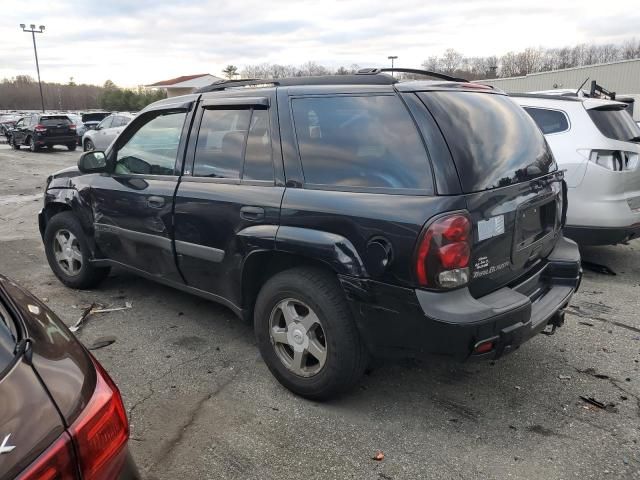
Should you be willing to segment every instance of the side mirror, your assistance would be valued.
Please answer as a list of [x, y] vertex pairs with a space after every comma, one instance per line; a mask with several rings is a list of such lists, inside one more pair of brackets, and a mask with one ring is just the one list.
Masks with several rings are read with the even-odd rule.
[[103, 128], [99, 125], [96, 125], [93, 129], [97, 131], [97, 130], [101, 130]]
[[104, 152], [100, 151], [89, 151], [91, 152], [86, 152], [81, 155], [78, 161], [78, 168], [80, 172], [85, 173], [102, 173], [107, 171], [107, 165], [106, 156]]

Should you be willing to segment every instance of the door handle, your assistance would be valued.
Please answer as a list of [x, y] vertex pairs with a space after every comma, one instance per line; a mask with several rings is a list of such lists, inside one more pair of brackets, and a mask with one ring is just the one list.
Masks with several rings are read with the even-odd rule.
[[163, 207], [165, 203], [165, 199], [163, 197], [157, 196], [149, 196], [147, 199], [147, 205], [152, 208], [159, 208]]
[[245, 206], [240, 209], [240, 217], [246, 220], [251, 221], [256, 221], [263, 220], [265, 216], [265, 212], [264, 208], [251, 206]]

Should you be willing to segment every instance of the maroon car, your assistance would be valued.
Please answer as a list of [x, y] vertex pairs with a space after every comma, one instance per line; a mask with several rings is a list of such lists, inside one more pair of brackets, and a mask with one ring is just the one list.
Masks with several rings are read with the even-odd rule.
[[94, 357], [88, 352], [51, 310], [29, 293], [10, 280], [0, 275], [0, 479], [43, 480], [89, 480], [138, 479], [139, 475], [128, 449], [129, 427], [125, 410], [118, 388]]

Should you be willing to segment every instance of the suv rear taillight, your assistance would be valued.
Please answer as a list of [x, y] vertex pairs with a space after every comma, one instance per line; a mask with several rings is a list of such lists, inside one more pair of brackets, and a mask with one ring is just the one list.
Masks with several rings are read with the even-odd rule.
[[590, 153], [589, 160], [598, 165], [613, 171], [635, 170], [638, 165], [638, 154], [634, 152], [630, 152], [614, 150], [592, 150]]
[[73, 451], [72, 441], [68, 433], [64, 432], [55, 442], [32, 463], [26, 470], [16, 477], [16, 480], [75, 480], [78, 478], [76, 473], [77, 469]]
[[466, 285], [469, 279], [469, 263], [471, 255], [471, 221], [467, 213], [459, 212], [438, 218], [427, 226], [421, 235], [415, 255], [415, 271], [418, 284], [424, 287], [438, 289], [448, 289], [460, 287]]
[[68, 126], [69, 130], [76, 131], [76, 127], [77, 128], [75, 124], [71, 124], [69, 125]]
[[43, 126], [45, 125], [38, 124], [34, 126], [34, 131], [38, 133], [43, 133], [47, 131], [47, 127]]
[[[129, 436], [129, 428], [123, 403], [118, 388], [97, 361], [92, 357], [96, 372], [96, 387], [84, 410], [68, 430], [61, 435], [31, 466], [18, 477], [19, 480], [78, 480], [111, 480], [118, 477], [126, 458], [125, 446]], [[78, 470], [81, 475], [77, 475]]]
[[85, 409], [69, 429], [76, 447], [83, 480], [105, 480], [117, 478], [125, 460], [124, 449], [129, 436], [129, 428], [124, 406], [118, 388], [98, 362], [94, 359], [97, 375], [96, 387], [93, 395]]

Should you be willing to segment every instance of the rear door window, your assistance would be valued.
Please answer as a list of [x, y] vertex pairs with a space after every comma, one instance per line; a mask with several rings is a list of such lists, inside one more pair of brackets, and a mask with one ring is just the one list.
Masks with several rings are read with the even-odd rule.
[[239, 179], [242, 171], [245, 144], [251, 115], [251, 109], [204, 109], [197, 140], [193, 175], [203, 177]]
[[525, 111], [531, 116], [542, 132], [544, 134], [552, 134], [567, 131], [569, 128], [569, 123], [565, 114], [560, 111], [540, 108], [528, 107], [524, 107]]
[[463, 191], [467, 193], [506, 186], [526, 181], [546, 174], [557, 169], [553, 156], [540, 130], [530, 116], [519, 106], [505, 95], [475, 92], [421, 92], [417, 95], [432, 113], [442, 132], [451, 151]]
[[369, 96], [331, 96], [293, 98], [292, 108], [298, 145], [306, 185], [344, 187], [358, 189], [396, 189], [433, 191], [431, 172], [426, 151], [415, 125], [401, 99], [395, 95], [373, 95]]
[[623, 106], [613, 105], [610, 107], [588, 109], [589, 116], [603, 135], [611, 139], [623, 141], [640, 141], [640, 128], [634, 121], [632, 117]]

